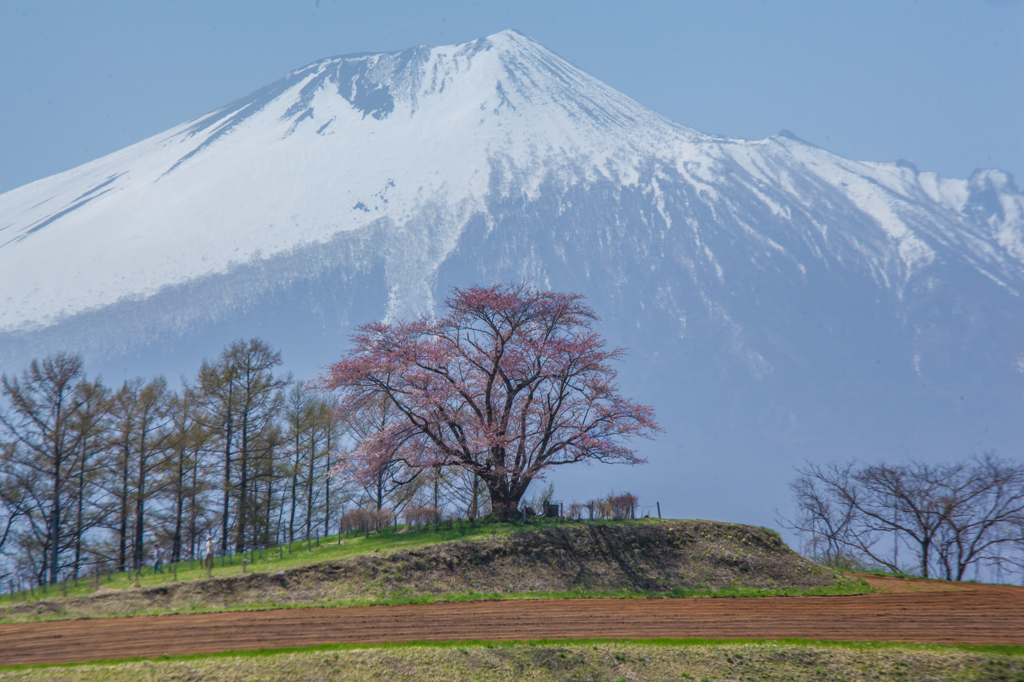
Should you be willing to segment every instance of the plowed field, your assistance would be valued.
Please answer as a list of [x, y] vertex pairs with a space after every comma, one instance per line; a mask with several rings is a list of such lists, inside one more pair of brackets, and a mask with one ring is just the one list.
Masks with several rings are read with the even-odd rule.
[[328, 643], [370, 643], [420, 641], [586, 638], [800, 638], [834, 640], [884, 640], [917, 642], [1024, 645], [1024, 587], [967, 585], [871, 578], [872, 582], [887, 593], [856, 596], [755, 598], [522, 600], [416, 605], [298, 609], [66, 621], [0, 625], [0, 665], [71, 662], [101, 659], [204, 653], [232, 650], [307, 646]]

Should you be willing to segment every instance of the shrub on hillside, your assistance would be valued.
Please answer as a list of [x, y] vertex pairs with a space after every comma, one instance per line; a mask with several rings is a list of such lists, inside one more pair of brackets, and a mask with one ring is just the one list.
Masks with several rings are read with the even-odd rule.
[[407, 524], [412, 527], [428, 525], [440, 521], [440, 513], [438, 509], [434, 507], [415, 507], [409, 508], [405, 511], [405, 519]]

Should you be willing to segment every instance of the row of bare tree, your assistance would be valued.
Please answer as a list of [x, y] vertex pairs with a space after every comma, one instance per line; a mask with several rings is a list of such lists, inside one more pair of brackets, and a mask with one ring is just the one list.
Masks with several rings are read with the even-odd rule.
[[963, 580], [972, 566], [986, 565], [1021, 569], [1020, 553], [1024, 548], [1024, 465], [988, 454], [965, 461], [945, 464], [914, 462], [900, 465], [848, 462], [825, 465], [807, 464], [791, 486], [798, 510], [794, 521], [780, 519], [784, 526], [803, 535], [808, 553], [825, 563], [839, 567], [878, 567], [895, 572], [912, 572], [925, 577], [939, 577], [949, 580]]
[[114, 389], [87, 375], [80, 357], [61, 353], [32, 363], [21, 375], [0, 378], [0, 580], [45, 584], [98, 571], [136, 569], [149, 560], [157, 542], [169, 561], [198, 557], [204, 538], [213, 537], [224, 554], [337, 532], [345, 510], [361, 509], [398, 514], [404, 507], [456, 508], [471, 518], [487, 513], [486, 489], [470, 473], [444, 469], [413, 471], [398, 461], [384, 461], [371, 478], [343, 476], [346, 454], [391, 416], [386, 400], [362, 412], [342, 415], [330, 395], [314, 390], [280, 372], [281, 355], [259, 339], [230, 343], [216, 360], [203, 363], [195, 377], [173, 391], [164, 378], [128, 380]]

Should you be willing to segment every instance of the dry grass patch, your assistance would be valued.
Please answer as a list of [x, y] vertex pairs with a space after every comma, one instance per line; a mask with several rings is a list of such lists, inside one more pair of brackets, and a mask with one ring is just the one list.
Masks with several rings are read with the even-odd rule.
[[890, 679], [909, 680], [1024, 680], [1024, 656], [959, 648], [889, 645], [831, 645], [758, 642], [689, 644], [612, 642], [489, 645], [395, 646], [281, 653], [265, 653], [46, 668], [0, 671], [0, 681], [72, 680], [84, 682], [114, 682], [153, 679], [172, 681], [221, 680], [226, 682], [257, 680], [305, 681], [320, 680], [382, 681], [428, 680], [498, 682], [513, 680], [559, 681], [580, 680], [775, 680], [819, 682]]

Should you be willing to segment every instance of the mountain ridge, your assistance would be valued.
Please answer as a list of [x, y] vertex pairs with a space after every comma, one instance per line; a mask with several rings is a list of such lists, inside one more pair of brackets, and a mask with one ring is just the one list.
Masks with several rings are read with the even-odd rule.
[[[874, 176], [867, 179], [881, 185], [884, 191], [905, 195], [912, 184], [903, 179], [903, 188], [883, 182], [885, 171], [900, 168], [899, 164], [865, 164], [861, 162], [847, 162], [804, 142], [793, 136], [781, 135], [757, 142], [703, 135], [661, 117], [622, 96], [558, 58], [521, 34], [509, 31], [453, 48], [412, 48], [399, 52], [370, 55], [334, 57], [318, 61], [294, 71], [278, 81], [207, 115], [198, 117], [169, 131], [81, 167], [0, 196], [0, 215], [19, 212], [13, 200], [19, 192], [39, 183], [56, 182], [63, 178], [78, 186], [69, 193], [77, 196], [48, 214], [44, 208], [39, 219], [33, 220], [32, 210], [53, 201], [54, 197], [45, 197], [40, 203], [37, 191], [19, 232], [19, 224], [8, 225], [0, 234], [13, 231], [16, 235], [0, 242], [0, 258], [11, 245], [55, 223], [71, 221], [79, 209], [94, 207], [96, 200], [109, 202], [111, 193], [134, 189], [131, 175], [157, 174], [148, 189], [168, 181], [184, 164], [202, 162], [201, 156], [215, 144], [228, 144], [231, 135], [245, 132], [242, 127], [253, 127], [253, 119], [263, 114], [276, 114], [277, 123], [287, 126], [279, 141], [283, 142], [295, 135], [299, 125], [315, 123], [317, 136], [330, 134], [339, 114], [330, 110], [332, 102], [314, 104], [316, 98], [324, 99], [323, 93], [335, 85], [339, 97], [350, 105], [350, 112], [365, 120], [368, 116], [378, 121], [405, 116], [411, 121], [416, 118], [422, 90], [430, 94], [443, 92], [447, 78], [452, 76], [441, 67], [458, 70], [461, 59], [469, 62], [466, 73], [473, 72], [472, 59], [482, 53], [496, 51], [503, 71], [495, 72], [495, 64], [486, 64], [482, 78], [495, 78], [496, 105], [489, 113], [496, 117], [503, 107], [517, 108], [503, 86], [502, 75], [526, 73], [532, 77], [519, 79], [521, 84], [528, 80], [534, 86], [540, 78], [534, 75], [545, 70], [563, 80], [573, 77], [577, 86], [584, 85], [607, 97], [595, 105], [595, 97], [575, 102], [574, 109], [565, 103], [568, 98], [549, 93], [540, 108], [544, 114], [549, 113], [553, 103], [566, 109], [575, 123], [590, 116], [592, 123], [627, 134], [625, 140], [615, 141], [603, 160], [593, 149], [608, 143], [606, 138], [588, 146], [585, 134], [565, 135], [565, 130], [557, 130], [556, 142], [575, 144], [576, 148], [558, 150], [566, 159], [591, 161], [590, 168], [584, 175], [584, 180], [593, 180], [593, 169], [615, 174], [626, 184], [636, 181], [639, 158], [658, 157], [655, 138], [672, 145], [666, 156], [677, 159], [676, 170], [684, 173], [693, 186], [708, 192], [711, 198], [716, 198], [714, 165], [737, 163], [754, 181], [785, 182], [785, 166], [778, 157], [768, 158], [776, 144], [809, 167], [814, 165], [831, 173], [846, 171], [850, 179], [865, 179], [864, 170], [873, 171]], [[178, 251], [177, 262], [150, 263], [150, 267], [165, 271], [145, 284], [142, 295], [152, 295], [163, 286], [177, 284], [201, 274], [223, 273], [234, 264], [251, 261], [267, 254], [277, 254], [307, 242], [324, 242], [339, 231], [364, 228], [372, 221], [357, 212], [379, 213], [382, 205], [394, 200], [395, 180], [384, 170], [376, 180], [376, 187], [360, 188], [360, 193], [347, 192], [353, 199], [348, 216], [342, 211], [319, 206], [314, 216], [303, 216], [303, 225], [288, 224], [288, 216], [279, 211], [273, 223], [275, 230], [263, 230], [256, 240], [260, 245], [259, 252], [245, 247], [235, 234], [235, 243], [217, 244], [206, 238], [205, 254], [219, 253], [219, 260], [215, 267], [204, 268], [191, 262], [184, 269], [182, 261], [191, 261], [178, 243], [167, 244]], [[43, 311], [21, 310], [29, 301], [9, 299], [8, 315], [0, 314], [0, 330], [17, 331], [42, 328], [65, 316], [113, 303], [125, 296], [139, 295], [138, 291], [125, 291], [109, 284], [104, 290], [89, 296], [72, 297], [73, 308], [56, 310], [56, 302], [69, 303], [67, 295], [52, 294], [48, 305]], [[901, 255], [910, 267], [916, 259], [930, 257], [929, 248], [922, 244], [918, 235], [908, 233], [898, 218], [893, 219], [882, 202], [869, 196], [851, 197], [848, 191], [846, 197], [873, 216], [892, 238], [900, 242]], [[456, 173], [434, 188], [434, 197], [450, 194], [456, 185], [471, 186], [470, 192], [454, 192], [447, 203], [458, 215], [454, 221], [464, 223], [473, 212], [482, 210], [480, 198], [493, 188], [482, 187], [479, 178], [460, 176]], [[150, 156], [158, 155], [176, 143], [177, 147], [156, 164], [160, 169], [138, 169], [139, 161], [130, 169], [101, 174], [84, 187], [73, 180], [92, 165], [107, 161], [116, 163], [134, 150], [150, 151]], [[930, 193], [918, 182], [932, 200], [950, 210], [959, 208], [945, 201], [950, 193], [964, 194], [963, 181], [949, 180], [927, 173], [920, 173], [915, 170], [914, 175], [932, 188]], [[249, 196], [218, 197], [218, 205], [202, 205], [202, 211], [180, 211], [178, 223], [209, 224], [224, 219], [216, 214], [218, 206], [228, 202], [237, 212]], [[1016, 230], [1006, 231], [1004, 242], [1015, 258], [1013, 279], [1021, 280], [1021, 265], [1024, 261], [1024, 240], [1018, 223]], [[518, 149], [510, 155], [503, 150], [510, 173], [530, 173], [529, 164], [537, 165], [537, 151]], [[412, 198], [405, 197], [405, 211], [384, 211], [383, 217], [397, 222], [408, 221], [422, 207]], [[1008, 175], [1002, 174], [1004, 180], [995, 192], [998, 199], [1010, 194], [1016, 197], [1015, 210], [1019, 217], [1022, 205], [1019, 194]], [[244, 157], [235, 162], [236, 166], [270, 161], [250, 152], [234, 149]], [[761, 200], [775, 212], [783, 213], [783, 203], [762, 195]], [[262, 138], [244, 140], [249, 148], [258, 147], [261, 139], [266, 143], [267, 131], [256, 131]], [[494, 138], [493, 134], [484, 141], [484, 151], [493, 154]], [[197, 192], [195, 187], [175, 187], [179, 196]], [[408, 111], [395, 113], [395, 101], [408, 105]], [[237, 260], [222, 252], [231, 248], [242, 253]], [[421, 302], [409, 312], [415, 313], [432, 307]], [[480, 168], [479, 161], [474, 169], [476, 175], [495, 170]], [[9, 291], [16, 290], [16, 284], [8, 280], [3, 288]], [[539, 175], [535, 168], [529, 184], [537, 185]], [[340, 223], [332, 230], [322, 224], [325, 220]], [[1007, 274], [1005, 267], [997, 280], [1006, 285]], [[352, 173], [350, 168], [327, 168], [339, 173]], [[328, 109], [326, 114], [314, 116], [317, 106]], [[254, 181], [247, 190], [249, 195], [260, 188]], [[265, 183], [278, 183], [282, 179], [272, 176], [265, 179]], [[878, 275], [885, 281], [893, 274], [880, 271]], [[428, 86], [420, 87], [428, 75], [434, 80]], [[128, 209], [138, 215], [145, 209], [135, 206]], [[535, 62], [529, 69], [524, 66], [527, 56]], [[530, 99], [526, 88], [520, 88], [518, 94]], [[766, 168], [766, 162], [777, 162], [777, 169]], [[476, 88], [471, 94], [478, 95], [489, 86]], [[102, 274], [90, 273], [93, 281], [103, 278]], [[852, 172], [848, 164], [856, 164], [860, 173]], [[346, 83], [352, 86], [347, 93], [340, 92]], [[391, 144], [398, 149], [407, 149], [409, 145]], [[784, 175], [771, 178], [780, 167]], [[90, 216], [86, 222], [103, 218], [102, 213], [97, 217]], [[166, 240], [156, 239], [157, 246], [163, 246]], [[224, 192], [230, 192], [231, 186], [219, 188]], [[506, 135], [502, 142], [509, 143], [511, 136]], [[422, 161], [420, 166], [429, 167], [429, 161]], [[819, 171], [818, 178], [830, 181]], [[392, 313], [402, 308], [393, 304]], [[292, 93], [288, 99], [281, 100], [286, 93]], [[234, 169], [214, 169], [214, 173]], [[322, 223], [310, 229], [309, 223]], [[748, 186], [757, 189], [756, 184], [747, 182]], [[140, 274], [135, 281], [147, 279]], [[145, 185], [144, 181], [136, 181], [135, 185]], [[458, 122], [466, 123], [463, 114]], [[370, 131], [370, 135], [387, 131]], [[548, 152], [546, 163], [552, 163]], [[623, 155], [634, 156], [623, 161]], [[670, 133], [675, 139], [665, 140]], [[572, 93], [578, 96], [579, 86]], [[710, 173], [701, 166], [710, 166]], [[377, 164], [388, 168], [395, 165]], [[551, 173], [551, 167], [541, 169]], [[281, 236], [288, 231], [292, 236]], [[187, 203], [180, 198], [177, 203]], [[831, 184], [838, 186], [841, 180]]]

